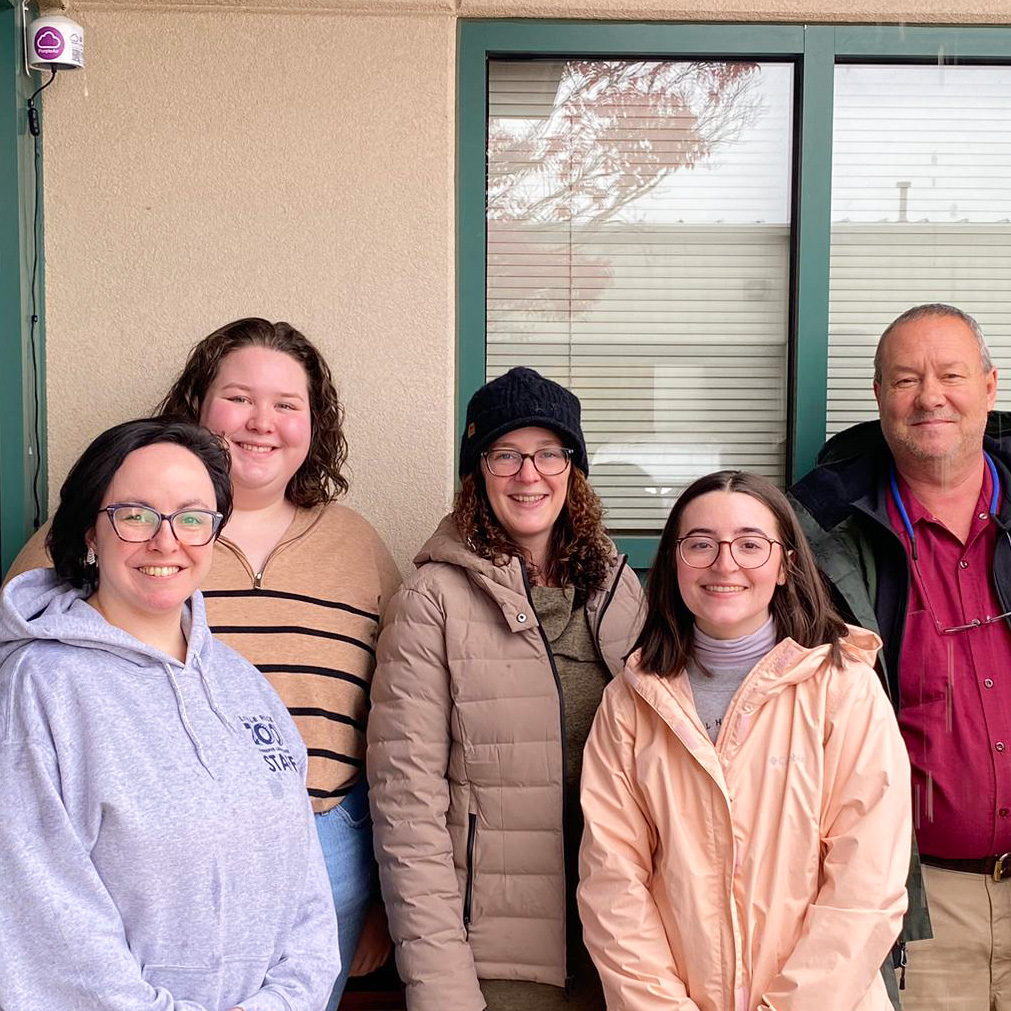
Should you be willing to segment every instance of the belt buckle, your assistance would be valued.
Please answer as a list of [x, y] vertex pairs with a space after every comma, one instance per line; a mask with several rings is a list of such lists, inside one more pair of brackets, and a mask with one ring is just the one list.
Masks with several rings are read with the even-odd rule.
[[1000, 882], [1011, 875], [1011, 852], [1006, 852], [995, 858], [995, 860], [992, 877], [995, 882]]

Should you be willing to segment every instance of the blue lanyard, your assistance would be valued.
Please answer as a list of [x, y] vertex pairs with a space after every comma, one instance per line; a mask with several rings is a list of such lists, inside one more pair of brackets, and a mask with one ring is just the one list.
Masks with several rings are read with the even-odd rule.
[[[896, 468], [893, 460], [891, 467], [890, 479], [891, 494], [911, 544], [913, 560], [917, 560], [917, 540], [909, 516], [898, 489]], [[991, 475], [993, 489], [989, 509], [990, 516], [995, 517], [1000, 495], [1000, 485], [999, 476], [994, 461], [985, 450], [983, 454]]]

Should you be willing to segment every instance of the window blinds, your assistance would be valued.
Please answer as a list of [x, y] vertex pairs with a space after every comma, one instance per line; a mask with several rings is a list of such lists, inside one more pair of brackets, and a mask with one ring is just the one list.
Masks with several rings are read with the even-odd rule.
[[[835, 80], [827, 434], [878, 416], [872, 390], [874, 348], [888, 323], [907, 308], [927, 302], [949, 302], [973, 314], [980, 323], [999, 371], [1011, 366], [1011, 108], [1006, 97], [1011, 89], [1011, 68], [989, 66], [902, 66], [838, 66]], [[998, 389], [998, 407], [1011, 407], [1011, 388]]]
[[657, 533], [678, 493], [694, 478], [727, 466], [757, 471], [782, 484], [784, 479], [789, 257], [790, 69], [787, 65], [581, 61], [493, 61], [489, 74], [487, 378], [526, 364], [572, 389], [581, 399], [593, 484], [606, 503], [609, 528], [616, 533]]

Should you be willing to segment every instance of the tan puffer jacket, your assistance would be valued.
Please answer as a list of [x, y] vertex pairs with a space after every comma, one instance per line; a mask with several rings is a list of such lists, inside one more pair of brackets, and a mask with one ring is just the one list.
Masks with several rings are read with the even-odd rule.
[[[414, 561], [418, 568], [389, 604], [380, 638], [368, 731], [367, 759], [375, 842], [384, 899], [410, 1011], [480, 1011], [484, 1004], [477, 978], [522, 979], [563, 986], [566, 974], [562, 708], [552, 660], [533, 607], [519, 559], [501, 567], [475, 556], [461, 541], [451, 518], [447, 516]], [[641, 590], [632, 570], [616, 558], [608, 587], [586, 603], [590, 627], [611, 674], [619, 674], [639, 627]]]

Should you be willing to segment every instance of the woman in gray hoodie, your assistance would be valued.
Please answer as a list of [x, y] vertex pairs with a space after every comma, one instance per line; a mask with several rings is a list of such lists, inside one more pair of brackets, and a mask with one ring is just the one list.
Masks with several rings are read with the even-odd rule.
[[55, 570], [32, 570], [9, 582], [0, 599], [0, 947], [0, 1010], [55, 1008], [82, 1011], [316, 1011], [325, 1001], [340, 965], [332, 900], [305, 790], [306, 751], [282, 703], [254, 667], [210, 636], [198, 587], [210, 565], [214, 539], [231, 507], [227, 450], [208, 432], [188, 423], [160, 418], [129, 422], [98, 436], [69, 473], [48, 539]]

